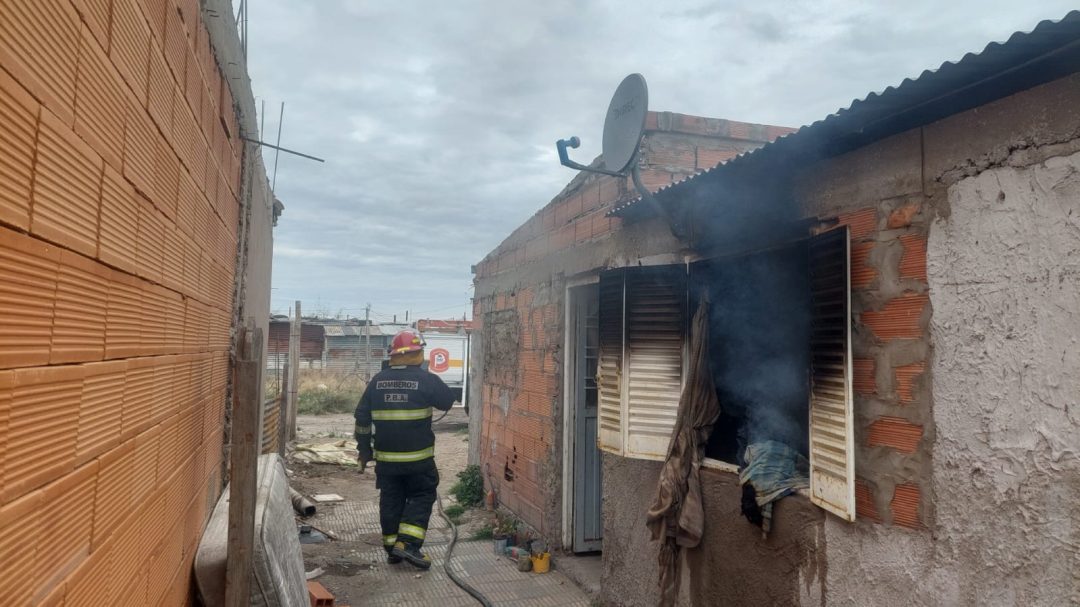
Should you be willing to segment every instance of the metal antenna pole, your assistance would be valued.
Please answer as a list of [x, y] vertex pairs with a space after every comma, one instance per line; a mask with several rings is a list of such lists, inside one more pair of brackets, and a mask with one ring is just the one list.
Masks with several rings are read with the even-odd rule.
[[371, 355], [370, 342], [370, 317], [371, 305], [369, 302], [365, 308], [365, 380], [369, 382], [371, 378], [370, 355]]
[[236, 23], [238, 27], [241, 40], [241, 48], [242, 54], [246, 61], [247, 55], [247, 48], [246, 13], [246, 0], [240, 0], [239, 6], [236, 18]]
[[[280, 152], [280, 149], [275, 149], [275, 158], [271, 190], [273, 193], [276, 189], [276, 177], [278, 166], [278, 160]], [[284, 106], [284, 102], [281, 102], [281, 107], [280, 112], [276, 147], [280, 148], [282, 129]]]

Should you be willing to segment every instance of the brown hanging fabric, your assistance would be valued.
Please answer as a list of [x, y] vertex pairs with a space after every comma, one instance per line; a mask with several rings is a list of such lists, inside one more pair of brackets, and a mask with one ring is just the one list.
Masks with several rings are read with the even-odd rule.
[[704, 448], [720, 410], [709, 364], [708, 350], [709, 319], [707, 299], [702, 298], [693, 319], [690, 331], [690, 360], [688, 377], [680, 400], [678, 414], [664, 466], [661, 472], [654, 502], [647, 515], [647, 524], [652, 533], [652, 539], [662, 541], [659, 557], [659, 584], [661, 591], [661, 605], [668, 606], [675, 605], [678, 597], [680, 570], [680, 549], [697, 547], [701, 540], [704, 529], [704, 514], [700, 483], [700, 468], [704, 453]]

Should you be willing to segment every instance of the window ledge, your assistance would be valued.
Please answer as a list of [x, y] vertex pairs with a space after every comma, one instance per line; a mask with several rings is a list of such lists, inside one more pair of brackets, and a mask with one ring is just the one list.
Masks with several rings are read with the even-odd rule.
[[702, 461], [702, 467], [713, 470], [730, 473], [738, 475], [739, 470], [737, 465], [711, 458], [705, 457]]

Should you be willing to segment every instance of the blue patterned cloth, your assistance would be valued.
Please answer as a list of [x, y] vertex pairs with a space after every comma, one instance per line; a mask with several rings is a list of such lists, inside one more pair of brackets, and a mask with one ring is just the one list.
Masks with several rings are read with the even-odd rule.
[[769, 440], [750, 444], [745, 451], [746, 466], [740, 471], [740, 484], [750, 484], [755, 492], [755, 498], [763, 516], [762, 529], [765, 535], [771, 530], [772, 506], [773, 502], [800, 489], [809, 488], [809, 463], [806, 458], [785, 444]]

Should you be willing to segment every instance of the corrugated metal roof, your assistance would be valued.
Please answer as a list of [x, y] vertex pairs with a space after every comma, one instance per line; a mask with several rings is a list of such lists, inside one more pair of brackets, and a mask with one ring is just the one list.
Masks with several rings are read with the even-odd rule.
[[[1072, 11], [1058, 21], [1044, 20], [1029, 32], [1016, 32], [1004, 43], [992, 42], [979, 53], [969, 53], [957, 62], [945, 62], [937, 70], [926, 70], [915, 79], [907, 78], [899, 85], [852, 102], [850, 106], [752, 151], [746, 152], [723, 164], [660, 189], [654, 196], [664, 204], [683, 195], [691, 188], [721, 179], [730, 171], [760, 163], [796, 160], [803, 157], [836, 155], [1062, 77], [1080, 71], [1080, 11]], [[632, 216], [649, 208], [638, 198], [612, 209], [609, 215]]]
[[422, 319], [417, 321], [416, 325], [418, 331], [422, 332], [443, 333], [456, 333], [463, 329], [466, 333], [475, 330], [475, 322], [463, 320], [436, 320]]
[[387, 335], [379, 325], [371, 325], [370, 329], [367, 333], [364, 326], [348, 325], [324, 325], [324, 334], [328, 337], [345, 337], [369, 335], [373, 337]]

